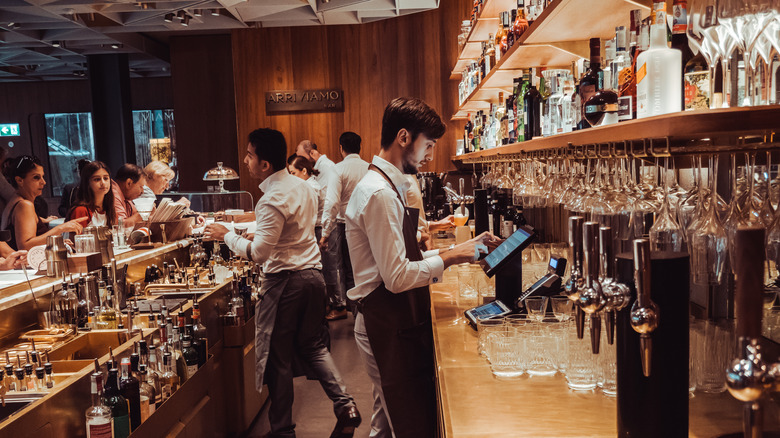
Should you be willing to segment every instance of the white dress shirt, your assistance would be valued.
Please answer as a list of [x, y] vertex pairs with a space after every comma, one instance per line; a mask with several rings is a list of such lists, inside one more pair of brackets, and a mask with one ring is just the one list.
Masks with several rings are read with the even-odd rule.
[[[444, 270], [443, 261], [436, 250], [423, 253], [424, 260], [413, 262], [407, 258], [402, 231], [404, 214], [404, 206], [399, 200], [396, 192], [382, 175], [375, 171], [369, 171], [358, 184], [353, 192], [346, 210], [346, 234], [356, 286], [348, 291], [347, 296], [355, 301], [368, 295], [383, 282], [390, 292], [399, 293], [440, 281]], [[378, 156], [374, 156], [372, 163], [385, 172], [406, 201], [406, 193], [408, 189], [408, 181], [402, 172], [392, 164]]]
[[324, 208], [322, 216], [322, 236], [329, 236], [335, 227], [337, 223], [345, 223], [344, 217], [347, 205], [354, 189], [358, 183], [365, 175], [370, 164], [360, 158], [359, 154], [349, 154], [340, 162], [333, 167], [327, 189]]
[[328, 183], [335, 163], [331, 160], [323, 153], [317, 160], [314, 165], [313, 168], [318, 171], [318, 175], [314, 175], [314, 177], [321, 187], [327, 188]]
[[322, 219], [326, 193], [325, 192], [325, 188], [320, 185], [314, 177], [310, 177], [305, 181], [316, 191], [318, 200], [317, 216], [315, 226], [318, 227], [322, 226]]
[[259, 188], [264, 193], [255, 206], [256, 228], [253, 240], [249, 240], [230, 231], [225, 235], [224, 240], [230, 249], [242, 257], [250, 259], [256, 263], [262, 264], [265, 273], [274, 273], [287, 270], [297, 271], [310, 268], [321, 269], [321, 260], [320, 251], [315, 238], [315, 225], [317, 205], [317, 194], [310, 184], [298, 177], [291, 175], [286, 169], [276, 172], [260, 184]]

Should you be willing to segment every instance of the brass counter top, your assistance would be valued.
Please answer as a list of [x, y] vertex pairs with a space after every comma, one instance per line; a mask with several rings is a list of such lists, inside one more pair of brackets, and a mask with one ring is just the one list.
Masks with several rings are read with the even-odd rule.
[[[558, 374], [552, 377], [524, 375], [517, 380], [497, 380], [493, 376], [488, 362], [477, 354], [477, 335], [463, 317], [463, 311], [476, 305], [476, 300], [461, 300], [458, 291], [457, 266], [446, 269], [442, 283], [431, 285], [433, 330], [439, 396], [440, 428], [446, 438], [509, 437], [617, 437], [617, 407], [616, 398], [603, 395], [600, 391], [573, 391], [568, 388], [565, 378]], [[689, 437], [710, 437], [741, 431], [742, 405], [726, 392], [712, 395], [698, 393], [689, 400]], [[772, 399], [764, 401], [765, 430], [780, 430], [779, 408]], [[445, 248], [455, 239], [438, 239], [435, 246]]]

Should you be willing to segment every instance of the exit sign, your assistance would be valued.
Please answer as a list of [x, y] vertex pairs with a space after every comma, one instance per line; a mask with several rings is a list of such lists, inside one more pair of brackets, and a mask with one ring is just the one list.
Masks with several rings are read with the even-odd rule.
[[20, 136], [20, 124], [0, 124], [0, 137], [11, 136]]

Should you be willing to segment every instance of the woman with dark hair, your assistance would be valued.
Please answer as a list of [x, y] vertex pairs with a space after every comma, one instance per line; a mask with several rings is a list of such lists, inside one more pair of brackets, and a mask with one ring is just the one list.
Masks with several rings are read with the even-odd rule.
[[319, 171], [313, 168], [312, 162], [303, 156], [293, 155], [288, 158], [288, 172], [293, 175], [305, 180], [310, 185], [313, 187], [318, 195], [318, 209], [315, 227], [315, 232], [318, 242], [321, 234], [322, 216], [324, 207], [325, 195], [325, 188], [321, 186], [313, 176], [319, 175]]
[[2, 215], [1, 228], [11, 231], [11, 240], [7, 243], [15, 250], [25, 250], [35, 246], [45, 244], [47, 236], [71, 232], [80, 233], [82, 229], [81, 219], [66, 222], [51, 229], [41, 219], [36, 213], [33, 202], [36, 197], [40, 196], [46, 184], [43, 168], [40, 161], [37, 157], [25, 155], [8, 160], [5, 164], [4, 173], [7, 179], [16, 190], [16, 195], [5, 208]]
[[117, 220], [113, 192], [111, 188], [111, 178], [107, 167], [103, 162], [93, 161], [86, 164], [80, 172], [80, 179], [76, 201], [67, 214], [67, 219], [87, 218], [87, 225], [96, 226], [112, 226], [117, 224]]

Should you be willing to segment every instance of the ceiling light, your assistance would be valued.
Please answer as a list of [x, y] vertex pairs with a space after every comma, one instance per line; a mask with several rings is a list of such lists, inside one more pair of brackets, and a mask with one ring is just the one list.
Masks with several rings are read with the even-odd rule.
[[52, 41], [51, 45], [56, 48], [60, 47], [61, 46], [61, 42], [59, 41]]
[[190, 16], [186, 14], [181, 23], [182, 26], [188, 26], [190, 20]]
[[201, 9], [194, 9], [193, 11], [193, 15], [196, 17], [201, 17], [202, 15], [203, 10]]
[[123, 47], [123, 44], [117, 43], [112, 43], [111, 46], [112, 49], [119, 49]]
[[174, 15], [173, 13], [166, 13], [164, 17], [164, 21], [169, 23], [172, 22]]
[[184, 19], [186, 16], [186, 14], [184, 10], [180, 10], [177, 14], [176, 18], [177, 17], [180, 20], [184, 20]]
[[220, 9], [212, 9], [211, 11], [211, 15], [214, 16], [220, 16], [221, 14]]

